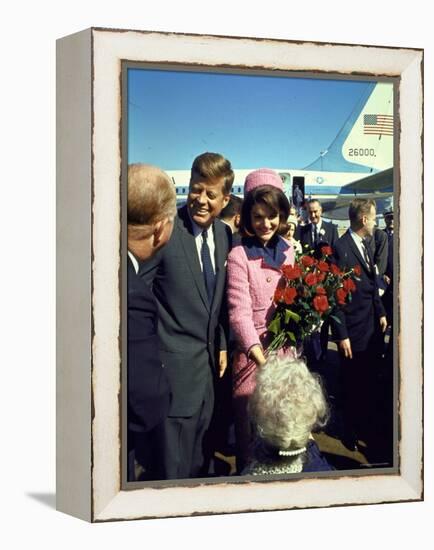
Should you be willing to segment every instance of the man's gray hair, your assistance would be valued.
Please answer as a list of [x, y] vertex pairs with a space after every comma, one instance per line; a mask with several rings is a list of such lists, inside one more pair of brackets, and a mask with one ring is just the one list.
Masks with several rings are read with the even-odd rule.
[[307, 367], [304, 361], [300, 359], [284, 358], [273, 356], [261, 367], [257, 370], [255, 390], [249, 401], [250, 412], [259, 436], [264, 442], [277, 449], [284, 450], [290, 450], [299, 449], [305, 446], [313, 429], [324, 426], [328, 419], [328, 406], [322, 388], [319, 376], [312, 374]]
[[376, 209], [376, 204], [373, 199], [361, 198], [356, 198], [351, 201], [349, 207], [348, 214], [350, 222], [352, 228], [356, 228], [360, 227], [362, 218], [364, 216], [368, 216], [371, 212], [372, 208]]
[[128, 225], [135, 226], [151, 226], [160, 221], [168, 219], [172, 222], [176, 214], [176, 194], [175, 187], [168, 175], [159, 168], [155, 166], [147, 164], [132, 164], [128, 166]]

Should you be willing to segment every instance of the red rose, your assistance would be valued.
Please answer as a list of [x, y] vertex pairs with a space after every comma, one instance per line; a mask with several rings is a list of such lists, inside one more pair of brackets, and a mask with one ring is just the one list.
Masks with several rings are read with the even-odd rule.
[[318, 264], [318, 269], [322, 272], [328, 272], [329, 270], [329, 265], [327, 262], [323, 261], [319, 261]]
[[323, 282], [326, 276], [325, 273], [320, 273], [317, 275], [317, 279], [318, 283]]
[[338, 288], [336, 291], [336, 296], [338, 304], [343, 305], [345, 305], [346, 302], [347, 292], [344, 288]]
[[316, 289], [316, 294], [319, 295], [326, 295], [326, 291], [323, 286], [318, 286]]
[[356, 286], [353, 280], [349, 278], [343, 281], [343, 288], [348, 292], [352, 292], [356, 290]]
[[335, 264], [331, 264], [330, 266], [330, 270], [332, 274], [336, 276], [341, 275], [341, 271], [337, 265]]
[[329, 246], [323, 246], [322, 248], [321, 246], [321, 251], [322, 255], [327, 256], [331, 256], [333, 253], [332, 248]]
[[275, 290], [274, 297], [274, 301], [277, 302], [281, 301], [283, 297], [284, 293], [283, 289], [279, 288]]
[[301, 277], [301, 268], [297, 265], [294, 266], [288, 265], [282, 267], [282, 271], [285, 276], [288, 280], [292, 280]]
[[323, 295], [318, 295], [314, 297], [313, 301], [313, 305], [316, 311], [322, 313], [326, 312], [329, 308], [329, 305], [327, 297]]
[[353, 270], [356, 276], [360, 277], [361, 273], [361, 266], [359, 265], [355, 265], [357, 266], [354, 266]]
[[294, 299], [297, 294], [297, 292], [295, 288], [293, 287], [287, 287], [284, 291], [284, 295], [283, 295], [285, 303], [288, 305], [291, 305], [294, 301]]
[[304, 267], [309, 267], [313, 265], [314, 264], [314, 260], [311, 256], [307, 255], [303, 256], [302, 255], [301, 262]]
[[312, 273], [308, 273], [304, 279], [306, 284], [310, 286], [317, 284], [317, 277], [316, 275]]

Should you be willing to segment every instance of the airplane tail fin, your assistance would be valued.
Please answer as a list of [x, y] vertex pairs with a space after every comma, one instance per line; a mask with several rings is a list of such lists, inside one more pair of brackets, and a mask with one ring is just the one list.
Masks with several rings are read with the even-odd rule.
[[389, 168], [393, 165], [393, 84], [370, 82], [362, 93], [350, 114], [328, 149], [324, 152], [313, 162], [304, 168], [307, 170], [374, 173]]

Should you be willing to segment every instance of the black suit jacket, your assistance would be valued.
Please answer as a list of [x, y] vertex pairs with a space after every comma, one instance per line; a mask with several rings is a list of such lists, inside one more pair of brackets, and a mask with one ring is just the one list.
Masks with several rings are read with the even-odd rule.
[[[347, 231], [336, 243], [334, 251], [334, 260], [341, 269], [351, 268], [357, 265], [361, 265], [361, 275], [356, 284], [356, 291], [352, 293], [352, 298], [351, 302], [337, 310], [336, 315], [339, 319], [340, 323], [332, 321], [332, 328], [335, 336], [339, 341], [350, 337], [352, 351], [365, 351], [373, 335], [380, 331], [379, 318], [385, 315], [385, 311], [378, 293], [378, 288], [374, 270], [369, 271], [364, 260], [357, 247], [349, 231]], [[373, 266], [373, 257], [371, 261]]]
[[216, 280], [214, 298], [210, 307], [208, 299], [190, 219], [185, 206], [178, 210], [171, 238], [166, 246], [152, 259], [141, 266], [140, 275], [150, 282], [159, 307], [159, 331], [161, 356], [169, 377], [172, 391], [172, 401], [169, 416], [180, 417], [191, 417], [201, 406], [210, 375], [216, 372], [216, 367], [218, 352], [226, 349], [227, 311], [225, 304], [226, 262], [230, 244], [231, 234], [230, 228], [219, 220], [215, 220], [213, 225], [215, 246]]
[[128, 256], [128, 326], [127, 331], [128, 349], [128, 425], [132, 431], [145, 432], [153, 428], [166, 417], [169, 410], [170, 398], [170, 391], [168, 379], [160, 358], [159, 349], [158, 326], [158, 311], [156, 301], [149, 287], [139, 278], [134, 269], [131, 259]]
[[374, 262], [378, 269], [378, 274], [381, 278], [386, 271], [387, 266], [388, 262], [388, 241], [387, 234], [383, 230], [376, 228], [372, 237], [367, 237], [367, 242], [369, 243], [371, 254], [373, 258]]
[[[327, 245], [332, 246], [333, 250], [339, 238], [338, 235], [337, 226], [330, 222], [322, 220], [321, 231], [325, 232], [317, 237], [319, 241], [315, 250], [319, 251], [320, 247]], [[300, 241], [302, 246], [303, 252], [313, 249], [312, 228], [312, 223], [309, 223], [304, 226], [298, 226], [296, 232], [295, 239]]]

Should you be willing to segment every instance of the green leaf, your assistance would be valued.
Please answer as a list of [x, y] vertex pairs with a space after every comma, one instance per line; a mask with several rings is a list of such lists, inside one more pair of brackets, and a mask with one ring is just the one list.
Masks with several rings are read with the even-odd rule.
[[287, 336], [291, 342], [295, 344], [296, 342], [296, 338], [294, 333], [289, 331], [286, 332]]
[[337, 317], [334, 315], [330, 314], [329, 317], [331, 318], [339, 324], [342, 324], [341, 320]]
[[275, 317], [269, 325], [268, 328], [268, 330], [272, 333], [277, 335], [281, 330], [281, 319], [280, 315], [279, 315]]
[[301, 322], [300, 321], [300, 316], [294, 312], [288, 309], [286, 309], [285, 312], [285, 324], [286, 324], [291, 320], [292, 320], [297, 323]]

